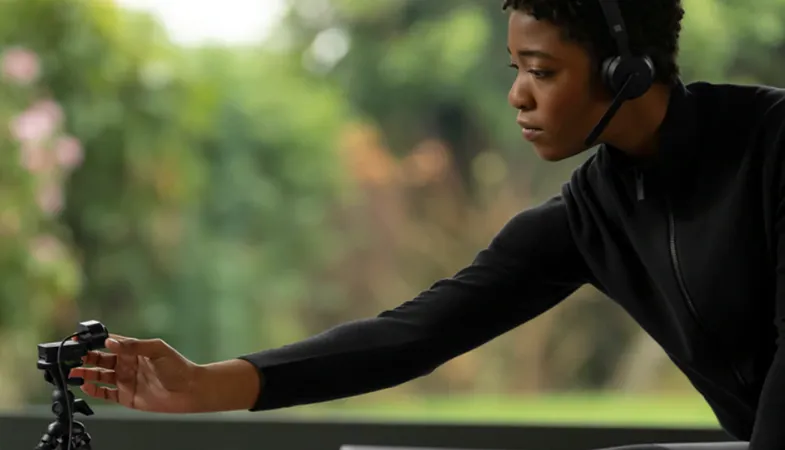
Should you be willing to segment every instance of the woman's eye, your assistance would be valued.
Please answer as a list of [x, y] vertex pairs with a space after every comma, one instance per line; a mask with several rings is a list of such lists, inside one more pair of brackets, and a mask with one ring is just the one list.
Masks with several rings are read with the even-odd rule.
[[553, 72], [552, 71], [542, 70], [531, 69], [531, 70], [527, 71], [534, 76], [536, 78], [540, 79], [544, 79], [549, 77], [552, 76]]

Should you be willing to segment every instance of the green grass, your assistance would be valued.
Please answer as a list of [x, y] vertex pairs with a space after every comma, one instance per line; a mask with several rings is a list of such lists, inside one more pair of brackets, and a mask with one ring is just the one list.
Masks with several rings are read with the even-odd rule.
[[685, 427], [718, 427], [717, 422], [711, 410], [699, 396], [625, 396], [609, 394], [566, 394], [507, 398], [459, 397], [423, 398], [392, 401], [361, 402], [349, 400], [288, 409], [287, 413], [298, 416], [343, 419], [391, 420], [441, 422], [510, 423], [615, 425]]

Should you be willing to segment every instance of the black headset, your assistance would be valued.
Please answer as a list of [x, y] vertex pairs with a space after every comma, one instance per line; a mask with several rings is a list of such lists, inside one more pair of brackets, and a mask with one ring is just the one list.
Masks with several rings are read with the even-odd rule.
[[586, 140], [586, 146], [592, 146], [624, 101], [635, 99], [646, 93], [653, 84], [655, 79], [655, 71], [653, 62], [648, 55], [634, 56], [630, 51], [628, 34], [619, 5], [619, 0], [598, 0], [605, 17], [609, 30], [616, 43], [618, 55], [607, 58], [601, 65], [601, 75], [604, 84], [615, 97], [608, 110]]

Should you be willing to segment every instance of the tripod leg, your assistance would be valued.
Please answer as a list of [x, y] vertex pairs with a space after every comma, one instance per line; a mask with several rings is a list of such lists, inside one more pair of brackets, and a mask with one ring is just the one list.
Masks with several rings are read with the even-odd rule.
[[91, 450], [91, 436], [87, 433], [82, 434], [84, 435], [74, 437], [72, 445], [72, 450]]
[[36, 450], [57, 450], [61, 443], [62, 442], [63, 432], [61, 424], [57, 421], [56, 421], [49, 424], [46, 434], [44, 434], [36, 447]]
[[[86, 432], [84, 424], [76, 420], [73, 424], [73, 430], [72, 437], [71, 450], [91, 450], [91, 436]], [[61, 450], [65, 450], [64, 448]]]
[[[68, 450], [68, 424], [60, 421], [55, 421], [50, 424], [47, 431], [41, 439], [39, 443], [36, 447], [36, 450]], [[86, 431], [83, 423], [77, 421], [73, 422], [70, 450], [91, 450], [91, 436]]]
[[35, 449], [38, 450], [53, 450], [57, 449], [58, 445], [59, 445], [57, 440], [48, 435], [44, 435]]

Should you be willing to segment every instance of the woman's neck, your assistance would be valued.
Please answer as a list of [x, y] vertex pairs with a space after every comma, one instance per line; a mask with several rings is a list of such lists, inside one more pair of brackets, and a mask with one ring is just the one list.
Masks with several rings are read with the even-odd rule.
[[626, 102], [617, 113], [608, 129], [607, 138], [603, 140], [609, 145], [622, 151], [632, 157], [644, 157], [656, 154], [659, 146], [659, 131], [667, 113], [671, 92], [670, 86], [657, 83], [641, 97]]

